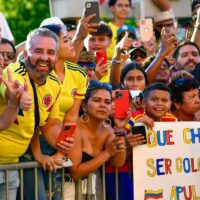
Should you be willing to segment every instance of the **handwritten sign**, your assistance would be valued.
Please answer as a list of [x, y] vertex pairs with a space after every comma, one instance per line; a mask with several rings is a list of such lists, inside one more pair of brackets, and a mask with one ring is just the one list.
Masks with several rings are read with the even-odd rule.
[[195, 200], [200, 199], [200, 122], [156, 122], [153, 129], [147, 131], [147, 144], [138, 146], [133, 148], [133, 163], [134, 185], [134, 199], [137, 200], [158, 199], [171, 200]]

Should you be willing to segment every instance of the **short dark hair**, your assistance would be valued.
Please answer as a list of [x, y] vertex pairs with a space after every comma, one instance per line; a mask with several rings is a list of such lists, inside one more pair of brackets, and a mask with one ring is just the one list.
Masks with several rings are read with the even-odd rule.
[[199, 48], [196, 43], [186, 40], [182, 42], [176, 49], [173, 55], [174, 59], [177, 60], [178, 58], [180, 49], [184, 46], [189, 45], [196, 47], [196, 48], [198, 51], [198, 52], [200, 56], [200, 52]]
[[171, 90], [166, 84], [158, 82], [157, 82], [150, 84], [144, 91], [144, 98], [147, 98], [148, 97], [150, 92], [155, 90], [159, 90], [168, 92], [170, 96], [170, 100], [171, 100], [172, 94]]
[[100, 26], [98, 28], [96, 32], [91, 32], [90, 34], [93, 36], [103, 36], [105, 35], [108, 36], [111, 40], [113, 35], [111, 28], [106, 24], [102, 22], [100, 22]]
[[[115, 5], [117, 1], [118, 0], [109, 0], [108, 4], [109, 6], [110, 7]], [[131, 0], [129, 0], [130, 5], [131, 7]]]
[[12, 47], [14, 55], [15, 53], [16, 55], [16, 49], [12, 41], [11, 41], [7, 39], [2, 37], [1, 40], [0, 44], [1, 43], [2, 44], [8, 44]]
[[[172, 94], [172, 101], [174, 101], [178, 103], [183, 103], [183, 93], [191, 90], [192, 89], [198, 89], [199, 87], [199, 82], [197, 80], [193, 79], [188, 79], [184, 78], [180, 77], [182, 78], [178, 78], [172, 81], [169, 86], [171, 88]], [[174, 109], [173, 105], [172, 107], [172, 111]]]
[[132, 70], [136, 69], [142, 72], [144, 76], [145, 80], [145, 83], [147, 86], [148, 82], [148, 81], [146, 73], [141, 65], [135, 62], [132, 62], [124, 66], [122, 70], [121, 69], [120, 82], [122, 84], [124, 80], [127, 73]]
[[192, 13], [194, 11], [197, 4], [200, 4], [200, 1], [198, 0], [193, 0], [192, 4], [191, 5], [192, 9]]

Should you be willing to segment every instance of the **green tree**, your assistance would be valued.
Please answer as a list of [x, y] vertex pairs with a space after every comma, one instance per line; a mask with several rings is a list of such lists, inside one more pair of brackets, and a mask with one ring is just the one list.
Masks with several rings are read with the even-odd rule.
[[28, 33], [33, 29], [38, 27], [43, 19], [50, 17], [49, 1], [47, 0], [0, 0], [0, 10], [5, 16], [7, 20], [15, 39], [15, 43], [17, 44], [25, 40]]

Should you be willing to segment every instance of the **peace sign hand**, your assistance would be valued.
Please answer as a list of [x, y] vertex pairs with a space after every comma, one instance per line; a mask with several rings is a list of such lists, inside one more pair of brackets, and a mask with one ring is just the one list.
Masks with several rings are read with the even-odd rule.
[[13, 81], [12, 78], [12, 77], [11, 73], [9, 69], [7, 69], [8, 79], [7, 81], [2, 75], [1, 73], [0, 76], [0, 80], [5, 84], [7, 88], [6, 92], [6, 96], [8, 101], [8, 105], [11, 106], [15, 107], [19, 106], [19, 102], [23, 89], [18, 80]]

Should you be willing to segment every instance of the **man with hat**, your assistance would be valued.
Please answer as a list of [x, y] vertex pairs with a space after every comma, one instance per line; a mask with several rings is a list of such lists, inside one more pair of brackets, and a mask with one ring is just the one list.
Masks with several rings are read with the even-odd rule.
[[168, 10], [166, 11], [160, 12], [155, 15], [154, 18], [154, 27], [156, 39], [159, 40], [161, 35], [161, 32], [163, 27], [167, 28], [171, 30], [175, 30], [176, 26], [177, 26], [177, 22], [176, 22], [174, 14], [172, 10]]

